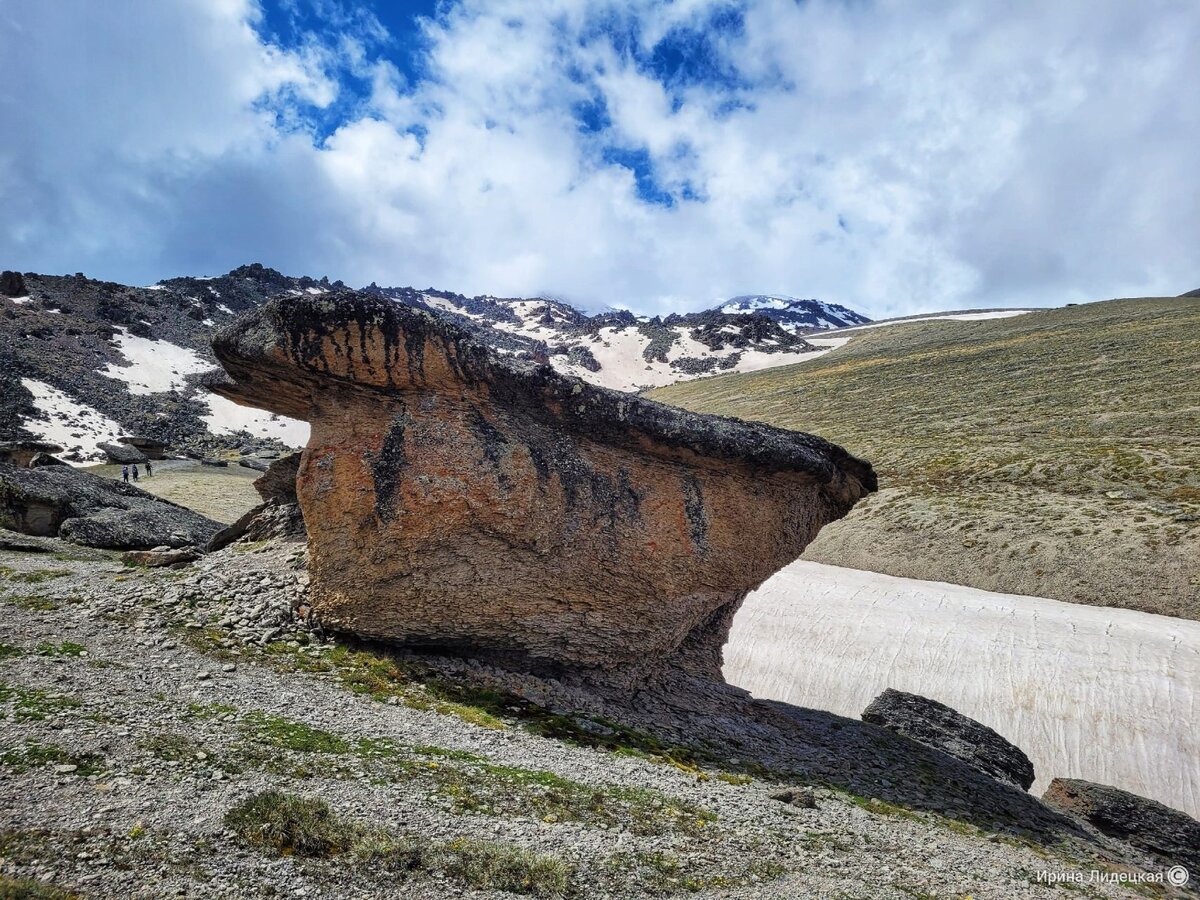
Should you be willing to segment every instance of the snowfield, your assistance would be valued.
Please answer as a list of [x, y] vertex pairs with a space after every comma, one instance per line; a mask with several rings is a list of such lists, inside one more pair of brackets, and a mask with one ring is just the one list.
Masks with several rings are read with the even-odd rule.
[[108, 365], [99, 374], [125, 382], [131, 394], [139, 395], [177, 390], [185, 386], [184, 376], [203, 372], [214, 368], [213, 363], [207, 361], [194, 351], [165, 341], [152, 340], [133, 335], [120, 328], [113, 339], [121, 355], [131, 364], [127, 366]]
[[996, 730], [1028, 753], [1038, 775], [1032, 791], [1040, 795], [1053, 777], [1078, 777], [1145, 795], [1196, 817], [1200, 811], [1200, 622], [889, 576], [797, 560], [751, 594], [735, 618], [725, 653], [726, 679], [757, 696], [858, 718], [871, 699], [888, 687], [920, 694], [948, 705]]
[[79, 446], [82, 455], [92, 458], [103, 458], [105, 454], [95, 449], [98, 442], [113, 442], [124, 433], [121, 426], [95, 409], [79, 402], [67, 394], [41, 381], [23, 378], [22, 383], [34, 396], [34, 404], [47, 419], [25, 418], [21, 424], [40, 439], [61, 445], [66, 451]]
[[201, 417], [213, 434], [231, 434], [244, 430], [257, 437], [273, 437], [294, 448], [304, 447], [308, 441], [310, 430], [309, 423], [274, 414], [261, 409], [242, 406], [216, 394], [206, 393], [199, 398], [208, 404], [211, 413]]

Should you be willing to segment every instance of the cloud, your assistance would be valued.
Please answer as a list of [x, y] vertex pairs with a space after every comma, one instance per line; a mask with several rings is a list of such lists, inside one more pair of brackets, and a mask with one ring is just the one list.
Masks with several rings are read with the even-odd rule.
[[741, 292], [776, 291], [815, 296], [883, 314], [968, 306], [1042, 304], [1129, 294], [1179, 293], [1199, 282], [1200, 188], [1193, 159], [1200, 130], [1200, 95], [1190, 89], [1190, 58], [1200, 36], [1200, 11], [1188, 0], [1065, 2], [946, 7], [914, 2], [592, 0], [462, 0], [421, 21], [419, 39], [400, 48], [377, 17], [331, 1], [290, 0], [276, 11], [288, 27], [273, 31], [252, 0], [97, 3], [63, 0], [0, 11], [0, 32], [11, 53], [0, 90], [1, 255], [5, 265], [148, 282], [175, 273], [221, 271], [251, 259], [298, 273], [506, 295], [551, 294], [591, 307], [618, 305], [649, 311], [696, 308]]

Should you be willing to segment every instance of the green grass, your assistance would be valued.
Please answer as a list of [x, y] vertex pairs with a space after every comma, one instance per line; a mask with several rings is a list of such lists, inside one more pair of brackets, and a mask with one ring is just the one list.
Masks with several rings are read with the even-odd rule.
[[65, 641], [57, 645], [50, 642], [41, 642], [35, 648], [36, 654], [41, 656], [58, 657], [77, 657], [87, 654], [86, 646], [75, 642]]
[[104, 757], [96, 753], [73, 754], [56, 745], [47, 745], [34, 742], [28, 742], [20, 746], [0, 750], [0, 766], [11, 772], [19, 773], [42, 767], [53, 765], [73, 765], [77, 767], [73, 774], [81, 776], [96, 774], [104, 770]]
[[[829, 526], [813, 546], [812, 558], [900, 574], [967, 582], [979, 586], [1200, 618], [1200, 517], [1200, 452], [1200, 302], [1182, 299], [1149, 299], [1096, 303], [977, 322], [927, 321], [861, 331], [845, 346], [813, 361], [741, 375], [726, 375], [658, 388], [651, 397], [699, 411], [730, 415], [820, 435], [875, 464], [882, 493], [863, 502], [842, 522]], [[1109, 560], [1120, 557], [1123, 577], [1113, 578]]]
[[12, 705], [11, 717], [18, 721], [44, 720], [48, 717], [80, 706], [79, 702], [73, 698], [37, 689], [26, 688], [0, 681], [0, 705]]
[[5, 593], [0, 595], [0, 599], [24, 609], [35, 611], [52, 611], [59, 608], [58, 602], [41, 594], [19, 594]]
[[254, 795], [229, 810], [224, 823], [246, 844], [276, 855], [322, 858], [352, 855], [358, 858], [364, 871], [381, 872], [393, 880], [396, 875], [439, 874], [474, 889], [499, 890], [542, 897], [562, 897], [571, 891], [571, 870], [562, 861], [520, 848], [465, 838], [443, 843], [434, 843], [379, 827], [373, 827], [337, 814], [322, 800], [270, 790]]
[[0, 642], [0, 660], [20, 657], [24, 655], [25, 651], [20, 646], [9, 644], [4, 642]]
[[14, 583], [39, 584], [55, 579], [71, 575], [71, 570], [55, 570], [45, 569], [22, 572], [7, 566], [0, 566], [0, 578]]
[[13, 878], [0, 874], [0, 900], [76, 900], [78, 895], [51, 884], [30, 879]]

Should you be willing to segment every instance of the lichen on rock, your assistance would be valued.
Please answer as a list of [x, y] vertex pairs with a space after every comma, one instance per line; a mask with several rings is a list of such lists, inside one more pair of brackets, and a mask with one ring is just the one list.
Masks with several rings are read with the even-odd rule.
[[313, 433], [301, 461], [297, 492], [308, 528], [313, 601], [326, 626], [374, 639], [468, 655], [525, 671], [636, 687], [669, 667], [720, 680], [720, 655], [734, 611], [748, 592], [799, 554], [825, 523], [842, 516], [877, 483], [870, 465], [818, 437], [720, 417], [697, 415], [580, 381], [490, 350], [446, 320], [385, 299], [337, 293], [275, 299], [218, 334], [213, 347], [231, 379], [209, 385], [229, 399], [310, 421]]

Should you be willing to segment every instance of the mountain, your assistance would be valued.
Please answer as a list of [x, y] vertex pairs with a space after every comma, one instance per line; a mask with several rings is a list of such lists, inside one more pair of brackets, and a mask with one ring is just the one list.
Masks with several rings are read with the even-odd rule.
[[485, 338], [492, 345], [551, 365], [556, 370], [614, 389], [634, 391], [723, 372], [760, 370], [797, 361], [802, 356], [819, 350], [800, 335], [871, 320], [844, 307], [815, 301], [781, 297], [739, 297], [702, 312], [653, 317], [638, 316], [627, 310], [615, 310], [589, 316], [558, 300], [464, 296], [430, 289], [384, 288], [371, 284], [364, 291], [441, 313]]
[[1200, 620], [1200, 446], [1196, 440], [1200, 390], [1200, 305], [1187, 298], [1152, 298], [1088, 303], [1057, 309], [969, 312], [954, 321], [916, 319], [845, 331], [818, 341], [839, 346], [800, 365], [658, 389], [651, 397], [702, 412], [717, 413], [820, 434], [876, 465], [881, 490], [823, 530], [806, 552], [805, 559], [888, 574], [1080, 603], [1119, 607]]
[[[37, 437], [62, 445], [74, 463], [100, 458], [96, 443], [135, 434], [201, 453], [250, 445], [277, 449], [307, 442], [308, 424], [236, 405], [205, 390], [203, 374], [217, 367], [209, 346], [214, 332], [240, 314], [276, 296], [347, 288], [341, 281], [288, 276], [255, 262], [213, 278], [177, 277], [143, 288], [73, 276], [0, 273], [0, 440]], [[608, 387], [630, 391], [728, 371], [751, 371], [795, 361], [819, 349], [797, 334], [798, 326], [748, 307], [732, 313], [720, 307], [698, 313], [649, 318], [621, 310], [587, 316], [564, 302], [539, 298], [470, 297], [438, 290], [371, 286], [361, 290], [450, 318], [502, 351]], [[815, 301], [797, 301], [795, 316], [802, 316]]]
[[754, 314], [766, 316], [793, 333], [801, 334], [870, 323], [870, 319], [846, 307], [813, 299], [803, 299], [782, 295], [760, 295], [741, 295], [733, 298], [720, 307], [720, 312], [734, 314]]

